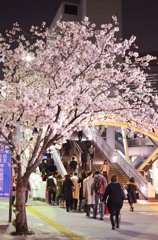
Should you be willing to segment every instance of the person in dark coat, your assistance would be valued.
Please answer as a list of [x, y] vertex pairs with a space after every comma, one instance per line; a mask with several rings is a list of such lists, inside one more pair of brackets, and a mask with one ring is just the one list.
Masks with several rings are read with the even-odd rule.
[[46, 184], [48, 192], [49, 199], [47, 200], [49, 200], [49, 204], [52, 205], [56, 204], [55, 203], [56, 195], [57, 185], [55, 177], [52, 175], [48, 177], [47, 180]]
[[86, 171], [87, 155], [87, 153], [85, 149], [83, 149], [83, 151], [81, 155], [82, 169], [82, 170]]
[[105, 202], [108, 208], [110, 214], [110, 218], [112, 226], [112, 229], [115, 230], [115, 226], [117, 228], [119, 228], [120, 220], [120, 211], [123, 205], [122, 191], [122, 187], [120, 183], [119, 184], [117, 175], [113, 175], [111, 178], [111, 183], [109, 184], [108, 185], [104, 193], [103, 197], [102, 202]]
[[81, 141], [82, 141], [82, 135], [83, 137], [82, 131], [83, 130], [79, 131], [78, 132], [78, 140]]
[[69, 156], [71, 147], [71, 143], [68, 139], [67, 141], [63, 146], [65, 151], [65, 155], [68, 156]]
[[61, 207], [63, 203], [63, 179], [60, 173], [58, 173], [56, 177], [57, 188], [56, 195], [56, 201], [57, 205], [59, 205]]
[[45, 159], [43, 159], [41, 164], [39, 165], [39, 169], [42, 175], [46, 173], [45, 172], [47, 171], [47, 164]]
[[83, 198], [83, 181], [86, 177], [87, 179], [87, 176], [85, 172], [81, 172], [81, 173], [78, 179], [78, 183], [81, 183], [81, 185], [79, 193], [79, 211], [81, 211], [81, 207]]
[[137, 185], [138, 185], [135, 181], [134, 177], [131, 177], [129, 182], [127, 182], [127, 188], [128, 196], [128, 200], [130, 207], [130, 211], [134, 212], [132, 211], [134, 211], [133, 203], [137, 203], [137, 196], [136, 198], [137, 190]]
[[72, 195], [73, 187], [74, 186], [72, 180], [70, 179], [70, 175], [68, 174], [69, 175], [65, 175], [65, 179], [63, 183], [63, 197], [66, 202], [66, 209], [68, 213], [69, 211], [72, 207], [73, 197]]
[[72, 156], [70, 163], [70, 170], [71, 172], [75, 172], [77, 167], [77, 162], [74, 156]]

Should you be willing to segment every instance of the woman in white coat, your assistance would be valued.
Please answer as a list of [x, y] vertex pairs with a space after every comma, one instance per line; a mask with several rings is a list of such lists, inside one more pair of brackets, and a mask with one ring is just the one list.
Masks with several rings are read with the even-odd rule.
[[83, 185], [83, 196], [86, 200], [86, 216], [90, 216], [90, 209], [92, 206], [92, 209], [95, 202], [95, 195], [93, 190], [92, 192], [92, 187], [93, 181], [94, 181], [92, 172], [88, 172], [87, 175], [88, 176], [85, 180], [84, 178]]
[[71, 178], [72, 181], [74, 186], [73, 189], [72, 196], [73, 194], [73, 210], [77, 211], [75, 210], [77, 210], [77, 206], [79, 197], [79, 193], [81, 185], [82, 184], [78, 183], [78, 179], [76, 171]]

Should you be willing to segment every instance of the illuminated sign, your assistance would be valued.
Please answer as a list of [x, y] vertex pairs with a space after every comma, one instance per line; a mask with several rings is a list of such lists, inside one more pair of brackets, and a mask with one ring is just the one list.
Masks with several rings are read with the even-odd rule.
[[11, 168], [11, 156], [9, 147], [7, 143], [0, 143], [0, 197], [9, 197], [10, 193], [10, 184]]

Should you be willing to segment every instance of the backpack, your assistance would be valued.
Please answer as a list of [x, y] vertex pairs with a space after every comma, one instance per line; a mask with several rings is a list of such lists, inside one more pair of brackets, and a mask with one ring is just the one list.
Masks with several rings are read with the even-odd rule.
[[47, 186], [50, 192], [56, 191], [56, 186], [54, 182], [54, 179], [52, 178], [48, 178], [47, 181]]
[[105, 179], [103, 178], [97, 178], [95, 184], [95, 193], [100, 194], [100, 195], [104, 194], [106, 186], [105, 181]]

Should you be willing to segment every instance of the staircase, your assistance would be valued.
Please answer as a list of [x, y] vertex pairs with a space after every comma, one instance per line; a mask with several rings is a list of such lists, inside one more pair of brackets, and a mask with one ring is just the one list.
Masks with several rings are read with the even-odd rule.
[[[103, 163], [104, 158], [108, 159], [110, 163], [115, 165], [116, 168], [117, 164], [118, 164], [120, 170], [119, 170], [120, 172], [122, 168], [122, 172], [121, 175], [127, 176], [130, 178], [131, 176], [135, 178], [135, 179], [138, 184], [138, 189], [140, 193], [141, 193], [143, 197], [148, 198], [150, 193], [149, 184], [145, 178], [139, 173], [136, 170], [124, 157], [121, 153], [121, 152], [111, 148], [107, 143], [102, 137], [98, 135], [98, 133], [95, 129], [85, 128], [83, 131], [85, 136], [88, 138], [90, 136], [91, 139], [95, 144], [100, 152], [102, 152], [102, 157], [103, 155], [102, 161]], [[112, 167], [111, 171], [113, 169], [113, 173], [117, 174], [117, 168], [114, 169]], [[123, 184], [124, 185], [127, 183], [128, 179], [128, 177]]]
[[125, 188], [127, 185], [127, 181], [128, 183], [129, 179], [127, 176], [119, 166], [117, 163], [111, 163], [110, 165], [109, 178], [110, 181], [111, 176], [115, 174], [118, 176], [118, 180]]

